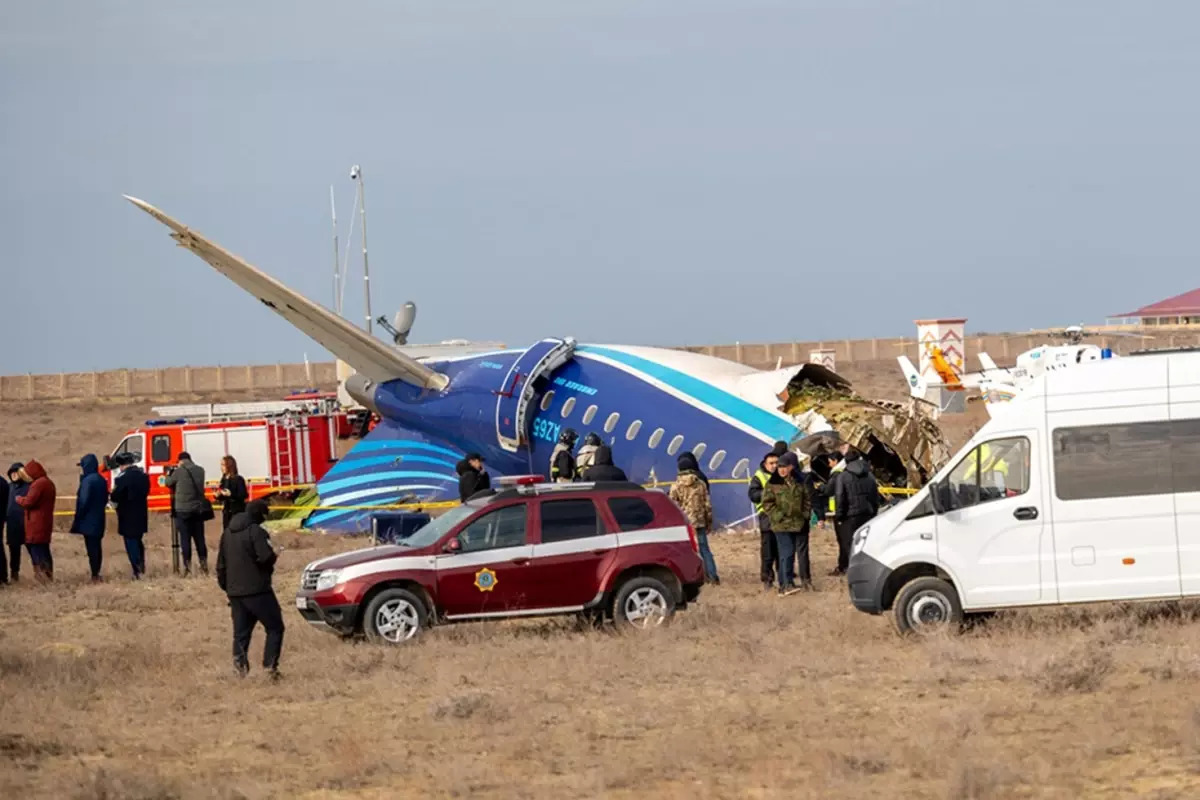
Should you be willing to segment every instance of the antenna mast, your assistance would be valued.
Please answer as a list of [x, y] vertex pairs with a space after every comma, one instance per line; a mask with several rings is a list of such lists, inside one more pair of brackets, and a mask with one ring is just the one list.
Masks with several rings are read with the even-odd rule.
[[365, 321], [368, 334], [372, 332], [372, 318], [371, 309], [366, 224], [365, 213], [365, 189], [362, 171], [360, 166], [356, 164], [352, 167], [350, 177], [358, 183], [359, 208], [361, 223], [362, 250], [364, 267]]
[[340, 316], [342, 315], [341, 288], [341, 273], [339, 256], [340, 252], [337, 226], [334, 188], [331, 183], [330, 191], [334, 260], [333, 285], [333, 310]]

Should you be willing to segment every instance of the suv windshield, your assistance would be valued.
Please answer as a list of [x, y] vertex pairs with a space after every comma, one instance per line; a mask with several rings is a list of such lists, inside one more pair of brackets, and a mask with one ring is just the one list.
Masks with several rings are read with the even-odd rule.
[[419, 548], [428, 546], [434, 543], [459, 522], [478, 510], [478, 506], [464, 504], [453, 508], [431, 521], [398, 544], [405, 547]]

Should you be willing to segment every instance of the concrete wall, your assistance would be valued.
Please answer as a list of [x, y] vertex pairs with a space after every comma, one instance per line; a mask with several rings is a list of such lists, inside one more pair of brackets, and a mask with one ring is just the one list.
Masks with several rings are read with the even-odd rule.
[[[0, 376], [0, 401], [13, 401], [147, 397], [195, 394], [214, 395], [269, 391], [287, 392], [312, 386], [326, 391], [337, 388], [334, 363], [209, 367], [177, 367], [154, 370], [119, 370], [103, 372]], [[916, 337], [856, 340], [830, 340], [775, 343], [744, 343], [681, 348], [739, 362], [762, 369], [773, 369], [780, 359], [785, 366], [806, 363], [812, 350], [833, 349], [839, 370], [858, 363], [887, 361], [906, 353], [915, 363], [919, 357]], [[967, 370], [978, 370], [977, 353], [986, 351], [1001, 365], [1010, 365], [1018, 354], [1048, 341], [1039, 334], [966, 336]], [[1200, 346], [1200, 331], [1159, 331], [1142, 338], [1101, 336], [1087, 341], [1123, 353], [1139, 348]]]

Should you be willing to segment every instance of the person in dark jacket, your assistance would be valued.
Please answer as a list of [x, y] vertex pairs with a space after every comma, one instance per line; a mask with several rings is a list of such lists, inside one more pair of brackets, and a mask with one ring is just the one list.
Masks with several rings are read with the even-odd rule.
[[228, 597], [233, 627], [233, 659], [236, 672], [244, 677], [249, 671], [248, 651], [255, 624], [260, 622], [267, 633], [262, 665], [275, 680], [279, 677], [278, 668], [285, 628], [280, 607], [272, 587], [272, 575], [277, 556], [268, 534], [262, 526], [269, 510], [265, 501], [257, 500], [248, 504], [245, 511], [236, 515], [220, 538], [216, 569], [218, 584]]
[[[778, 575], [780, 596], [791, 594], [801, 589], [812, 590], [808, 545], [811, 509], [811, 499], [808, 490], [799, 478], [799, 461], [795, 453], [789, 452], [780, 457], [776, 474], [770, 478], [763, 490], [762, 509], [770, 517], [772, 529], [776, 537], [779, 554]], [[798, 563], [800, 587], [795, 586], [796, 566], [793, 559]]]
[[105, 480], [99, 473], [99, 461], [93, 453], [83, 457], [78, 464], [81, 470], [81, 481], [76, 497], [75, 515], [69, 533], [83, 535], [93, 582], [101, 581], [101, 571], [103, 556], [103, 538], [106, 527], [106, 514], [109, 497], [108, 486]]
[[143, 539], [148, 529], [148, 499], [151, 489], [149, 478], [135, 463], [133, 454], [126, 453], [118, 457], [119, 476], [115, 480], [110, 499], [116, 508], [118, 533], [123, 539], [135, 580], [141, 579], [145, 573], [145, 552]]
[[5, 515], [0, 518], [0, 585], [4, 585], [8, 583], [9, 568], [8, 567], [8, 559], [6, 549], [3, 545], [3, 533], [7, 523], [7, 515], [9, 491], [9, 485], [6, 480], [0, 479], [0, 508], [5, 509]]
[[763, 458], [758, 469], [750, 479], [748, 492], [757, 520], [760, 533], [760, 579], [766, 590], [771, 590], [775, 580], [775, 569], [778, 559], [777, 543], [771, 528], [770, 519], [763, 511], [761, 505], [763, 488], [776, 472], [779, 457], [788, 451], [784, 441], [777, 441], [770, 452]]
[[491, 486], [489, 476], [485, 469], [483, 457], [478, 453], [470, 453], [456, 465], [456, 471], [459, 476], [459, 487], [460, 501], [465, 502], [478, 492], [489, 490]]
[[848, 567], [853, 534], [877, 514], [879, 507], [879, 489], [866, 461], [858, 450], [850, 450], [845, 457], [845, 469], [838, 477], [834, 488], [835, 528], [839, 552], [836, 572], [840, 575], [845, 573]]
[[227, 529], [233, 516], [244, 511], [249, 498], [248, 489], [244, 478], [239, 474], [236, 460], [230, 455], [225, 455], [221, 461], [222, 478], [216, 495], [222, 501], [222, 530]]
[[51, 548], [57, 487], [48, 476], [43, 466], [36, 460], [30, 460], [19, 472], [21, 480], [28, 485], [27, 491], [16, 499], [24, 514], [24, 526], [26, 546], [35, 575], [40, 580], [53, 581], [53, 560]]
[[189, 453], [182, 451], [176, 468], [164, 479], [164, 485], [171, 490], [171, 512], [179, 539], [185, 575], [190, 575], [193, 545], [198, 556], [201, 574], [208, 574], [208, 551], [205, 534], [204, 505], [205, 469], [192, 461]]
[[606, 445], [601, 445], [596, 450], [592, 466], [588, 468], [582, 476], [582, 480], [586, 482], [602, 482], [627, 481], [628, 479], [625, 472], [614, 465], [611, 448]]
[[22, 557], [21, 552], [25, 542], [25, 515], [17, 500], [28, 492], [29, 485], [21, 476], [21, 471], [24, 465], [20, 463], [13, 463], [6, 474], [9, 482], [6, 509], [6, 528], [5, 541], [7, 545], [9, 560], [9, 580], [14, 583], [18, 581]]

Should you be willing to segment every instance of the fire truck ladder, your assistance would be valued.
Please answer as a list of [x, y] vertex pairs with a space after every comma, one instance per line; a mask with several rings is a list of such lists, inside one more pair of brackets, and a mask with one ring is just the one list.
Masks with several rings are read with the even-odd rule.
[[295, 484], [295, 470], [293, 440], [294, 427], [292, 418], [288, 417], [274, 423], [270, 427], [272, 431], [273, 449], [275, 456], [275, 475], [279, 485], [288, 486]]

